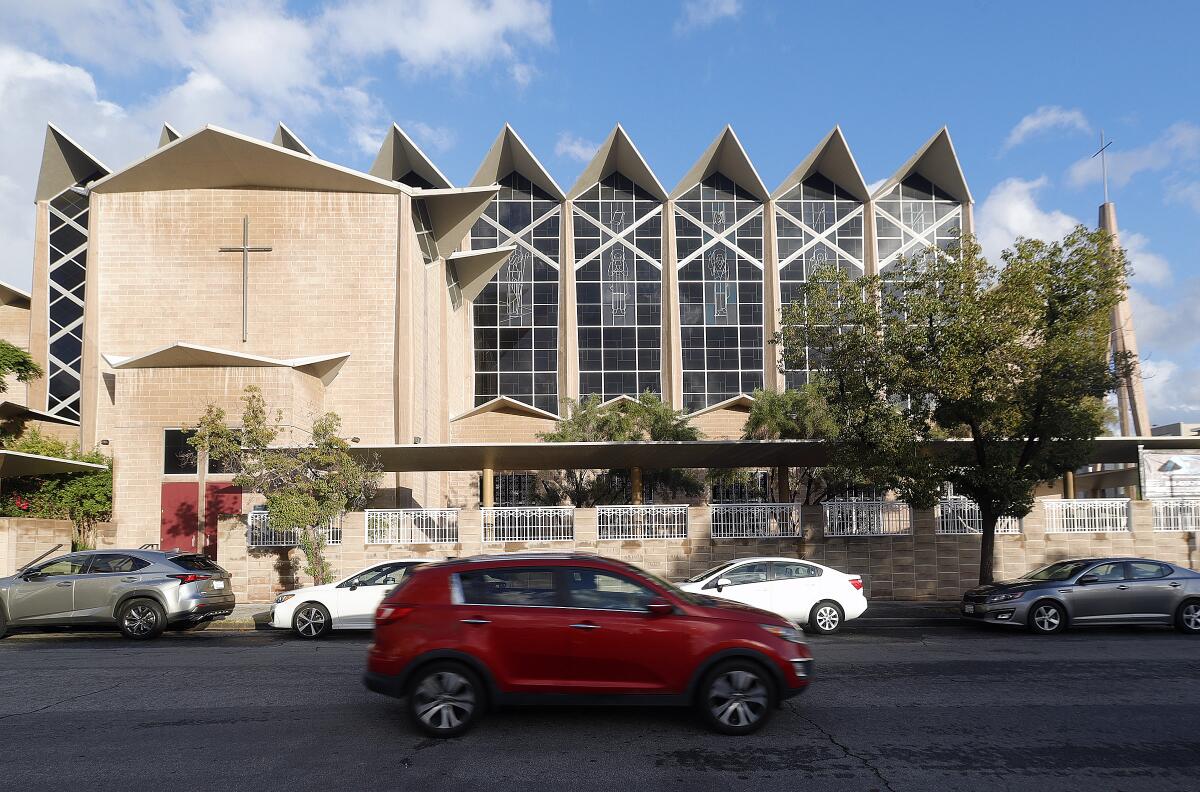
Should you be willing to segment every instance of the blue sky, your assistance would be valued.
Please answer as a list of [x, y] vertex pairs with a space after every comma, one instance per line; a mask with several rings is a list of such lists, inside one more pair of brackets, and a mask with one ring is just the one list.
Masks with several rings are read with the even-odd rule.
[[620, 120], [669, 190], [726, 123], [732, 124], [769, 188], [773, 188], [832, 126], [840, 123], [868, 183], [887, 177], [940, 126], [948, 124], [975, 199], [977, 227], [988, 251], [997, 252], [1019, 234], [1054, 238], [1079, 221], [1093, 224], [1102, 193], [1094, 152], [1101, 126], [1111, 140], [1110, 190], [1136, 271], [1132, 297], [1154, 423], [1200, 419], [1200, 268], [1191, 230], [1200, 224], [1200, 106], [1193, 32], [1200, 20], [1200, 3], [1164, 4], [1152, 13], [1127, 3], [961, 2], [856, 3], [696, 0], [544, 2], [540, 0], [343, 0], [329, 4], [258, 1], [168, 4], [142, 0], [0, 1], [7, 24], [0, 34], [0, 279], [27, 288], [32, 254], [32, 198], [45, 121], [52, 120], [114, 169], [150, 152], [164, 120], [186, 133], [209, 122], [268, 139], [282, 119], [323, 159], [368, 168], [388, 123], [400, 122], [457, 185], [468, 181], [504, 121], [513, 125], [564, 188], [572, 184], [596, 143]]

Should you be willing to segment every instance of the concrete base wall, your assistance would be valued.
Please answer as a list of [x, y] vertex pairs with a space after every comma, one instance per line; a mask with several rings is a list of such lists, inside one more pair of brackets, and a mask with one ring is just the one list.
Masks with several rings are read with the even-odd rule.
[[18, 569], [56, 546], [62, 545], [53, 555], [61, 555], [71, 552], [73, 524], [68, 520], [35, 519], [31, 518], [0, 518], [0, 577], [11, 575]]

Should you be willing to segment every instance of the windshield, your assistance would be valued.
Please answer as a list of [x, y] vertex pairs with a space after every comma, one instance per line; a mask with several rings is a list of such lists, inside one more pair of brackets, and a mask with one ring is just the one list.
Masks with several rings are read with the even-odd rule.
[[1063, 561], [1047, 565], [1024, 575], [1022, 579], [1044, 581], [1063, 581], [1075, 576], [1089, 565], [1091, 561]]
[[673, 595], [693, 604], [702, 605], [709, 603], [710, 599], [701, 595], [684, 591], [675, 584], [643, 569], [634, 567], [634, 570], [640, 575], [650, 580], [669, 591]]
[[729, 568], [734, 565], [737, 561], [731, 561], [719, 565], [690, 578], [686, 582], [691, 583], [698, 582], [705, 579], [710, 576], [721, 571]]

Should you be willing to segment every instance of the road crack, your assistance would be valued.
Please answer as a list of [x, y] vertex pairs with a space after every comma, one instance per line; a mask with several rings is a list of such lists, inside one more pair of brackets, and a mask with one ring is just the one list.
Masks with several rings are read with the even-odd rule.
[[845, 755], [858, 761], [872, 773], [889, 792], [897, 792], [884, 775], [871, 761], [865, 757], [853, 751], [846, 745], [839, 741], [834, 735], [811, 718], [800, 711], [792, 703], [788, 702], [784, 705], [802, 720], [809, 724], [824, 736], [833, 745], [842, 751]]
[[62, 704], [121, 687], [125, 683], [118, 683], [107, 687], [65, 698], [28, 711], [12, 713], [4, 716], [0, 716], [0, 720], [4, 720], [15, 717], [34, 714]]

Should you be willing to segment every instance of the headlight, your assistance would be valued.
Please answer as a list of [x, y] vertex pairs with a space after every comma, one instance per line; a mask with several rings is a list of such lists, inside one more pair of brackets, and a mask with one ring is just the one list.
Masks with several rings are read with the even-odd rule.
[[988, 603], [999, 603], [1011, 601], [1019, 599], [1023, 597], [1025, 592], [1021, 591], [1022, 592], [1014, 592], [997, 594], [989, 596], [987, 600]]
[[293, 593], [284, 593], [277, 596], [275, 600], [275, 604], [280, 604], [289, 600], [296, 595]]
[[802, 644], [805, 642], [803, 633], [799, 630], [793, 627], [767, 624], [758, 625], [763, 629], [779, 638], [795, 643]]

